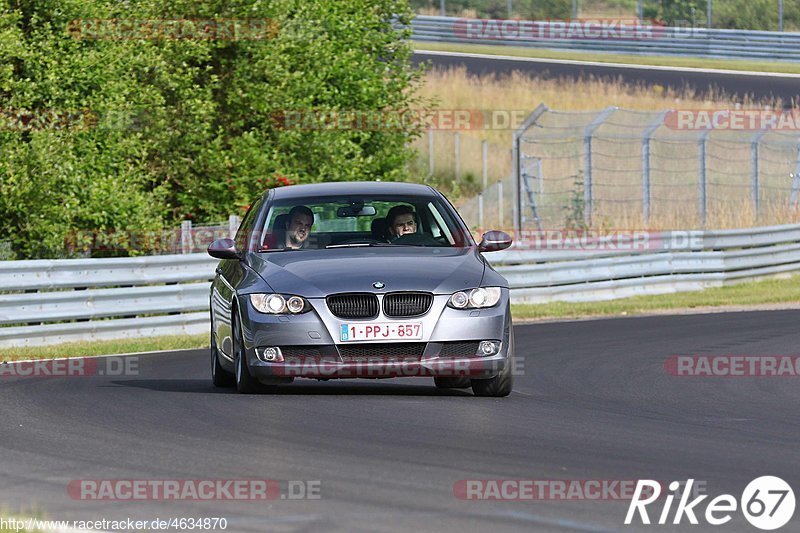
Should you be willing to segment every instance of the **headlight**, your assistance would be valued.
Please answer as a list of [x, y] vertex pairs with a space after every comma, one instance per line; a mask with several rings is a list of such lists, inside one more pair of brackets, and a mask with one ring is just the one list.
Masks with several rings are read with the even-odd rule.
[[501, 295], [501, 287], [480, 287], [470, 290], [457, 292], [452, 294], [448, 302], [448, 306], [458, 309], [486, 308], [495, 306], [499, 302]]
[[297, 296], [285, 296], [278, 294], [250, 294], [250, 301], [254, 308], [261, 313], [274, 314], [298, 314], [310, 311], [310, 305], [304, 298]]

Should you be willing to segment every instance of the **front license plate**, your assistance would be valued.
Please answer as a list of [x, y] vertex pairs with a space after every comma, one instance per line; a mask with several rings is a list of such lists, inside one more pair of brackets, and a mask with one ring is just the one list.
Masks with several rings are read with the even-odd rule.
[[340, 335], [341, 342], [358, 341], [383, 340], [418, 340], [422, 338], [423, 330], [421, 322], [409, 322], [407, 323], [379, 323], [357, 324], [341, 324]]

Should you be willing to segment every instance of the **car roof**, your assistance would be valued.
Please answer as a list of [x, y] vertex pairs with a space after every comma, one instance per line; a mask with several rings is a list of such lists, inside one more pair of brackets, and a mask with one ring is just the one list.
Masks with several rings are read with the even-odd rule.
[[384, 195], [397, 194], [401, 195], [405, 194], [417, 196], [435, 196], [435, 189], [427, 185], [401, 182], [328, 182], [322, 183], [286, 186], [273, 189], [274, 199], [279, 200], [306, 198], [313, 196], [329, 196], [355, 194], [367, 194]]

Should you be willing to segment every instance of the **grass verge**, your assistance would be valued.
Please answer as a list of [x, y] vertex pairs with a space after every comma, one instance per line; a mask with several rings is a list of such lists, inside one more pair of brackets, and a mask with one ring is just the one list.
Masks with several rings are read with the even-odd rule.
[[5, 361], [32, 359], [41, 359], [103, 355], [197, 348], [209, 346], [209, 337], [207, 333], [196, 335], [157, 336], [155, 337], [87, 342], [67, 343], [49, 346], [14, 348], [0, 348], [0, 360]]
[[748, 306], [768, 305], [797, 303], [800, 309], [800, 274], [784, 279], [770, 279], [698, 291], [648, 296], [640, 296], [616, 300], [600, 302], [573, 303], [559, 302], [540, 304], [528, 304], [512, 305], [512, 314], [515, 319], [564, 319], [609, 316], [623, 316], [665, 311], [683, 311], [701, 308], [733, 309]]
[[622, 54], [616, 54], [578, 51], [562, 51], [510, 46], [420, 42], [414, 41], [414, 49], [419, 50], [444, 51], [525, 57], [547, 59], [587, 61], [655, 66], [666, 66], [692, 68], [736, 70], [743, 71], [788, 73], [793, 74], [800, 73], [800, 65], [788, 62], [735, 60], [704, 58], [696, 58], [665, 56], [653, 56]]

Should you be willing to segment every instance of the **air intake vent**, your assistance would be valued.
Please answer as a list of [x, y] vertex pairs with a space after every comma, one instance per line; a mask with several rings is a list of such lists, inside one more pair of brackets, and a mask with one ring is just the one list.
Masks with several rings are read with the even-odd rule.
[[344, 361], [358, 361], [363, 360], [367, 361], [418, 360], [422, 357], [427, 343], [365, 343], [363, 344], [344, 344], [338, 345], [339, 352]]
[[444, 342], [439, 356], [442, 357], [460, 358], [475, 357], [477, 354], [479, 341], [468, 341], [464, 342]]
[[374, 294], [364, 293], [344, 293], [330, 296], [326, 298], [327, 305], [332, 314], [340, 318], [352, 319], [353, 318], [372, 318], [378, 315], [378, 302], [377, 298]]
[[384, 314], [389, 317], [399, 318], [420, 316], [426, 314], [429, 310], [433, 301], [433, 297], [431, 293], [408, 292], [388, 293], [384, 298], [383, 303]]

